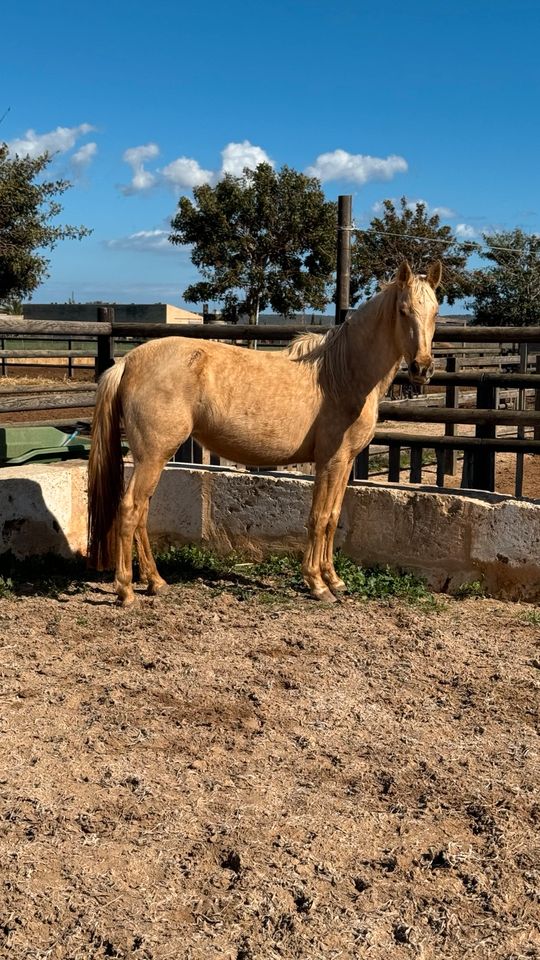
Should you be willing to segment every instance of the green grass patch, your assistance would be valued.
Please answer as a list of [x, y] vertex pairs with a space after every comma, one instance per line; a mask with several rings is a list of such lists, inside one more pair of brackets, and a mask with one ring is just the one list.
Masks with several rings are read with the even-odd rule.
[[[221, 558], [211, 552], [195, 546], [172, 548], [157, 558], [158, 566], [164, 577], [172, 582], [184, 582], [199, 578], [227, 590], [244, 599], [254, 596], [269, 603], [273, 597], [293, 597], [299, 593], [308, 593], [303, 581], [300, 559], [289, 554], [272, 556], [260, 562], [250, 562], [235, 553]], [[338, 552], [335, 558], [336, 571], [346, 584], [348, 595], [362, 599], [387, 600], [391, 598], [398, 598], [410, 603], [434, 606], [437, 602], [423, 580], [414, 575], [389, 568], [364, 568]]]
[[540, 627], [540, 608], [536, 608], [527, 612], [521, 617], [522, 621], [532, 626]]

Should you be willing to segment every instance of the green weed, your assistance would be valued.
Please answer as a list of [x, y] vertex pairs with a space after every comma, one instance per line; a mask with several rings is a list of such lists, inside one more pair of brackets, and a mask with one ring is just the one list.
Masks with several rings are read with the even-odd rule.
[[540, 607], [526, 612], [521, 618], [524, 622], [533, 626], [540, 626]]
[[436, 606], [436, 601], [433, 595], [428, 589], [424, 580], [417, 577], [413, 574], [394, 569], [388, 566], [371, 568], [363, 568], [350, 559], [338, 553], [335, 560], [336, 571], [346, 584], [347, 590], [350, 595], [363, 599], [386, 600], [390, 598], [398, 598], [410, 603]]
[[487, 595], [485, 585], [479, 580], [473, 581], [461, 584], [455, 591], [455, 596], [460, 599], [475, 598], [485, 598]]
[[12, 579], [8, 577], [0, 576], [0, 599], [7, 599], [11, 598], [14, 594], [14, 585]]
[[[158, 558], [158, 567], [165, 577], [173, 581], [191, 580], [198, 577], [233, 593], [240, 599], [247, 599], [253, 596], [267, 603], [306, 592], [299, 559], [289, 554], [272, 556], [262, 561], [249, 562], [236, 554], [220, 557], [199, 547], [188, 546], [179, 548], [172, 548]], [[335, 562], [336, 571], [346, 584], [347, 594], [362, 599], [386, 600], [390, 598], [399, 598], [411, 603], [435, 606], [436, 601], [424, 582], [412, 574], [398, 571], [390, 568], [363, 568], [348, 558], [338, 553]]]

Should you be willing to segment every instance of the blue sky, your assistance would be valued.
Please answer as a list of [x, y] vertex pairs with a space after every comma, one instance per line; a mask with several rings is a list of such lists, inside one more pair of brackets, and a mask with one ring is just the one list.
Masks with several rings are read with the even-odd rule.
[[351, 192], [356, 223], [366, 225], [383, 197], [422, 199], [462, 236], [518, 226], [529, 232], [540, 230], [540, 199], [538, 195], [540, 6], [536, 0], [409, 0], [408, 4], [391, 0], [273, 0], [269, 2], [143, 3], [138, 0], [97, 0], [87, 5], [29, 0], [3, 10], [0, 103], [0, 135], [17, 152], [57, 151], [53, 171], [75, 183], [64, 197], [63, 221], [92, 227], [93, 235], [82, 242], [64, 241], [51, 254], [50, 277], [34, 294], [35, 301], [94, 300], [183, 303], [182, 290], [197, 277], [187, 250], [172, 247], [165, 239], [180, 193], [191, 194], [194, 183], [216, 182], [223, 170], [237, 171], [264, 158], [320, 175], [328, 198]]

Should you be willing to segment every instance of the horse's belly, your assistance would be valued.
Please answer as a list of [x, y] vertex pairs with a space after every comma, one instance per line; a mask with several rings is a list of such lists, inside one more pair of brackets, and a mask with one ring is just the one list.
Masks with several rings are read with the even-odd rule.
[[251, 465], [265, 466], [310, 461], [313, 455], [313, 430], [306, 427], [298, 428], [298, 424], [287, 423], [282, 430], [277, 430], [274, 424], [243, 422], [202, 425], [194, 429], [193, 436], [200, 444], [219, 456], [235, 462]]

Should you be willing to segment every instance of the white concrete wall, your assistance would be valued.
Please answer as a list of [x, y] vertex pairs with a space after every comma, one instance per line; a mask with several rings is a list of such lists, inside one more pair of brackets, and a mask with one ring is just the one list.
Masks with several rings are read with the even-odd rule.
[[[480, 579], [495, 596], [540, 600], [540, 501], [520, 501], [497, 495], [442, 493], [438, 490], [420, 491], [412, 487], [365, 482], [347, 490], [336, 541], [348, 555], [362, 563], [401, 567], [426, 577], [432, 588], [451, 591], [463, 583]], [[313, 483], [303, 479], [206, 470], [168, 468], [161, 479], [150, 509], [150, 536], [157, 544], [197, 542], [224, 552], [234, 549], [258, 558], [270, 552], [303, 550]], [[84, 552], [86, 544], [86, 464], [76, 463], [5, 468], [0, 472], [0, 553], [9, 550], [19, 557], [53, 551], [66, 555]]]

